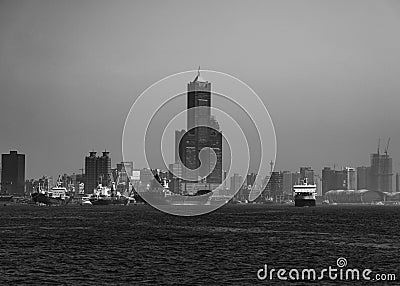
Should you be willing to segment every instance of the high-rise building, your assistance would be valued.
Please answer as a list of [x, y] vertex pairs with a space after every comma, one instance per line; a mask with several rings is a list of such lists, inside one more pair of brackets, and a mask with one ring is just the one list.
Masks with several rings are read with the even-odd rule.
[[89, 156], [85, 157], [85, 183], [84, 187], [85, 189], [85, 193], [88, 194], [93, 193], [94, 189], [96, 188], [98, 183], [97, 170], [97, 155], [96, 157], [97, 152], [92, 150], [89, 154]]
[[287, 194], [288, 195], [292, 194], [293, 190], [293, 173], [289, 171], [283, 171], [282, 174], [282, 188], [283, 194]]
[[16, 151], [10, 151], [10, 154], [2, 154], [2, 165], [1, 176], [2, 180], [1, 182], [2, 192], [20, 196], [24, 196], [25, 180], [25, 154], [20, 154]]
[[271, 173], [271, 176], [268, 183], [270, 185], [269, 189], [271, 194], [271, 196], [275, 196], [282, 195], [283, 179], [283, 174], [280, 172], [275, 171]]
[[182, 167], [181, 163], [177, 162], [176, 163], [170, 164], [169, 165], [169, 190], [175, 193], [181, 193], [180, 188], [181, 179], [182, 175]]
[[368, 189], [370, 189], [371, 183], [371, 169], [370, 167], [362, 166], [361, 166], [356, 168], [357, 176], [357, 190]]
[[300, 174], [299, 172], [295, 172], [293, 173], [292, 174], [292, 185], [296, 185], [300, 184]]
[[386, 153], [382, 154], [378, 153], [371, 154], [371, 187], [370, 185], [371, 190], [379, 191], [384, 192], [392, 192], [392, 175], [393, 177], [392, 168], [392, 158]]
[[[183, 176], [188, 183], [195, 183], [200, 182], [212, 185], [218, 185], [222, 183], [222, 135], [217, 128], [219, 128], [218, 122], [211, 115], [211, 83], [203, 79], [199, 73], [193, 81], [188, 83], [187, 100], [187, 131], [182, 137], [182, 131], [177, 131], [175, 134], [176, 143], [180, 138], [179, 150], [179, 156], [182, 162], [189, 170], [183, 170]], [[198, 172], [189, 171], [198, 169]], [[205, 177], [205, 180], [198, 180]]]
[[175, 163], [180, 162], [179, 148], [180, 142], [186, 131], [184, 130], [176, 130], [175, 133]]
[[256, 173], [249, 173], [248, 175], [247, 173], [246, 180], [246, 185], [249, 186], [254, 187], [252, 186], [256, 183], [255, 182], [257, 175]]
[[346, 184], [347, 190], [356, 190], [357, 185], [356, 184], [356, 173], [355, 169], [350, 167], [346, 167]]
[[396, 173], [396, 192], [400, 192], [399, 187], [400, 187], [399, 184], [400, 183], [399, 180], [399, 173]]
[[234, 194], [234, 192], [240, 189], [244, 182], [243, 177], [240, 175], [236, 173], [230, 178], [230, 193], [233, 194]]
[[92, 150], [86, 158], [85, 156], [85, 193], [88, 194], [93, 193], [94, 189], [96, 188], [98, 184], [106, 185], [110, 185], [111, 181], [111, 158], [108, 151], [104, 151], [101, 157], [96, 156], [97, 152]]
[[116, 164], [117, 172], [120, 173], [124, 173], [129, 177], [133, 176], [134, 164], [132, 161], [127, 161], [129, 162], [121, 162]]

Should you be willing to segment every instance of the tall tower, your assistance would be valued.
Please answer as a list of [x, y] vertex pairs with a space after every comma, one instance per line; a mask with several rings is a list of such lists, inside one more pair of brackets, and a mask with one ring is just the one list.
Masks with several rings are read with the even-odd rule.
[[25, 178], [25, 154], [18, 154], [17, 151], [10, 151], [10, 154], [2, 154], [2, 165], [1, 176], [2, 180], [1, 185], [3, 193], [8, 193], [10, 194], [24, 196]]
[[[176, 134], [176, 139], [180, 138], [179, 151], [179, 155], [184, 165], [189, 169], [195, 170], [199, 168], [198, 172], [183, 172], [186, 181], [194, 183], [200, 182], [208, 184], [222, 184], [222, 135], [219, 131], [219, 125], [215, 118], [211, 116], [211, 83], [202, 78], [199, 70], [197, 75], [193, 81], [188, 83], [187, 88], [187, 132], [183, 135], [178, 131]], [[205, 179], [199, 180], [200, 177]], [[215, 152], [215, 156], [211, 153]]]
[[[193, 81], [188, 83], [187, 90], [187, 128], [188, 132], [195, 132], [195, 130], [191, 130], [192, 128], [197, 126], [202, 125], [210, 126], [211, 114], [211, 83], [203, 79], [200, 74], [200, 69], [197, 75]], [[198, 132], [200, 136], [207, 131], [198, 128]], [[195, 108], [197, 107], [207, 107], [205, 108]]]
[[377, 191], [388, 192], [392, 192], [392, 175], [393, 177], [392, 168], [392, 158], [387, 154], [383, 154], [375, 153], [371, 155], [371, 189]]
[[97, 151], [91, 151], [87, 157], [85, 157], [85, 193], [88, 194], [92, 193], [99, 183], [105, 185], [109, 185], [111, 182], [111, 158], [108, 151], [103, 151], [103, 156], [99, 157], [96, 156]]
[[96, 151], [90, 151], [89, 156], [85, 157], [85, 183], [84, 187], [86, 195], [87, 194], [92, 194], [97, 185], [97, 160]]

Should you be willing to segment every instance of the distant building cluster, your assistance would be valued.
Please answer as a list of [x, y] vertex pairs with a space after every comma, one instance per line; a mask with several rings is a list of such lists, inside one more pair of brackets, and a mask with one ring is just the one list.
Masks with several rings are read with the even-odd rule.
[[[377, 153], [371, 154], [370, 158], [371, 166], [361, 166], [356, 168], [344, 168], [341, 170], [333, 170], [326, 166], [322, 171], [323, 189], [323, 195], [332, 190], [362, 190], [364, 189], [373, 191], [391, 193], [394, 191], [398, 191], [399, 187], [398, 183], [398, 179], [396, 179], [396, 190], [393, 190], [392, 183], [393, 178], [392, 167], [392, 158], [387, 153], [381, 154]], [[399, 178], [397, 174], [395, 178]]]

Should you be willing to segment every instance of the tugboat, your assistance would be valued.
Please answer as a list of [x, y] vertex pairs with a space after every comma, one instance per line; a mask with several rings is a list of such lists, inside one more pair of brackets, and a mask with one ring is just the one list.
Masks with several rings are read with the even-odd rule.
[[303, 182], [303, 184], [293, 186], [293, 192], [294, 196], [295, 206], [299, 207], [310, 206], [316, 206], [316, 185], [314, 184], [308, 184], [307, 179], [306, 177]]

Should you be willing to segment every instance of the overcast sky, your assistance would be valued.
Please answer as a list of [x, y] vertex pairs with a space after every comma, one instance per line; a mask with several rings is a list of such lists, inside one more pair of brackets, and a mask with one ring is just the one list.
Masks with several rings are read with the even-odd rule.
[[400, 116], [400, 1], [132, 1], [0, 1], [0, 153], [7, 153], [11, 148], [26, 154], [27, 178], [48, 174], [55, 176], [61, 173], [78, 173], [84, 164], [84, 158], [90, 150], [110, 150], [114, 164], [121, 160], [121, 139], [124, 121], [135, 98], [151, 84], [170, 74], [195, 69], [200, 65], [204, 69], [221, 71], [232, 75], [249, 84], [262, 99], [270, 112], [277, 135], [277, 170], [297, 170], [300, 165], [311, 165], [318, 172], [324, 166], [369, 165], [369, 154], [376, 151], [378, 138], [382, 138], [382, 150], [390, 135], [389, 153], [394, 157], [394, 170], [399, 172]]

